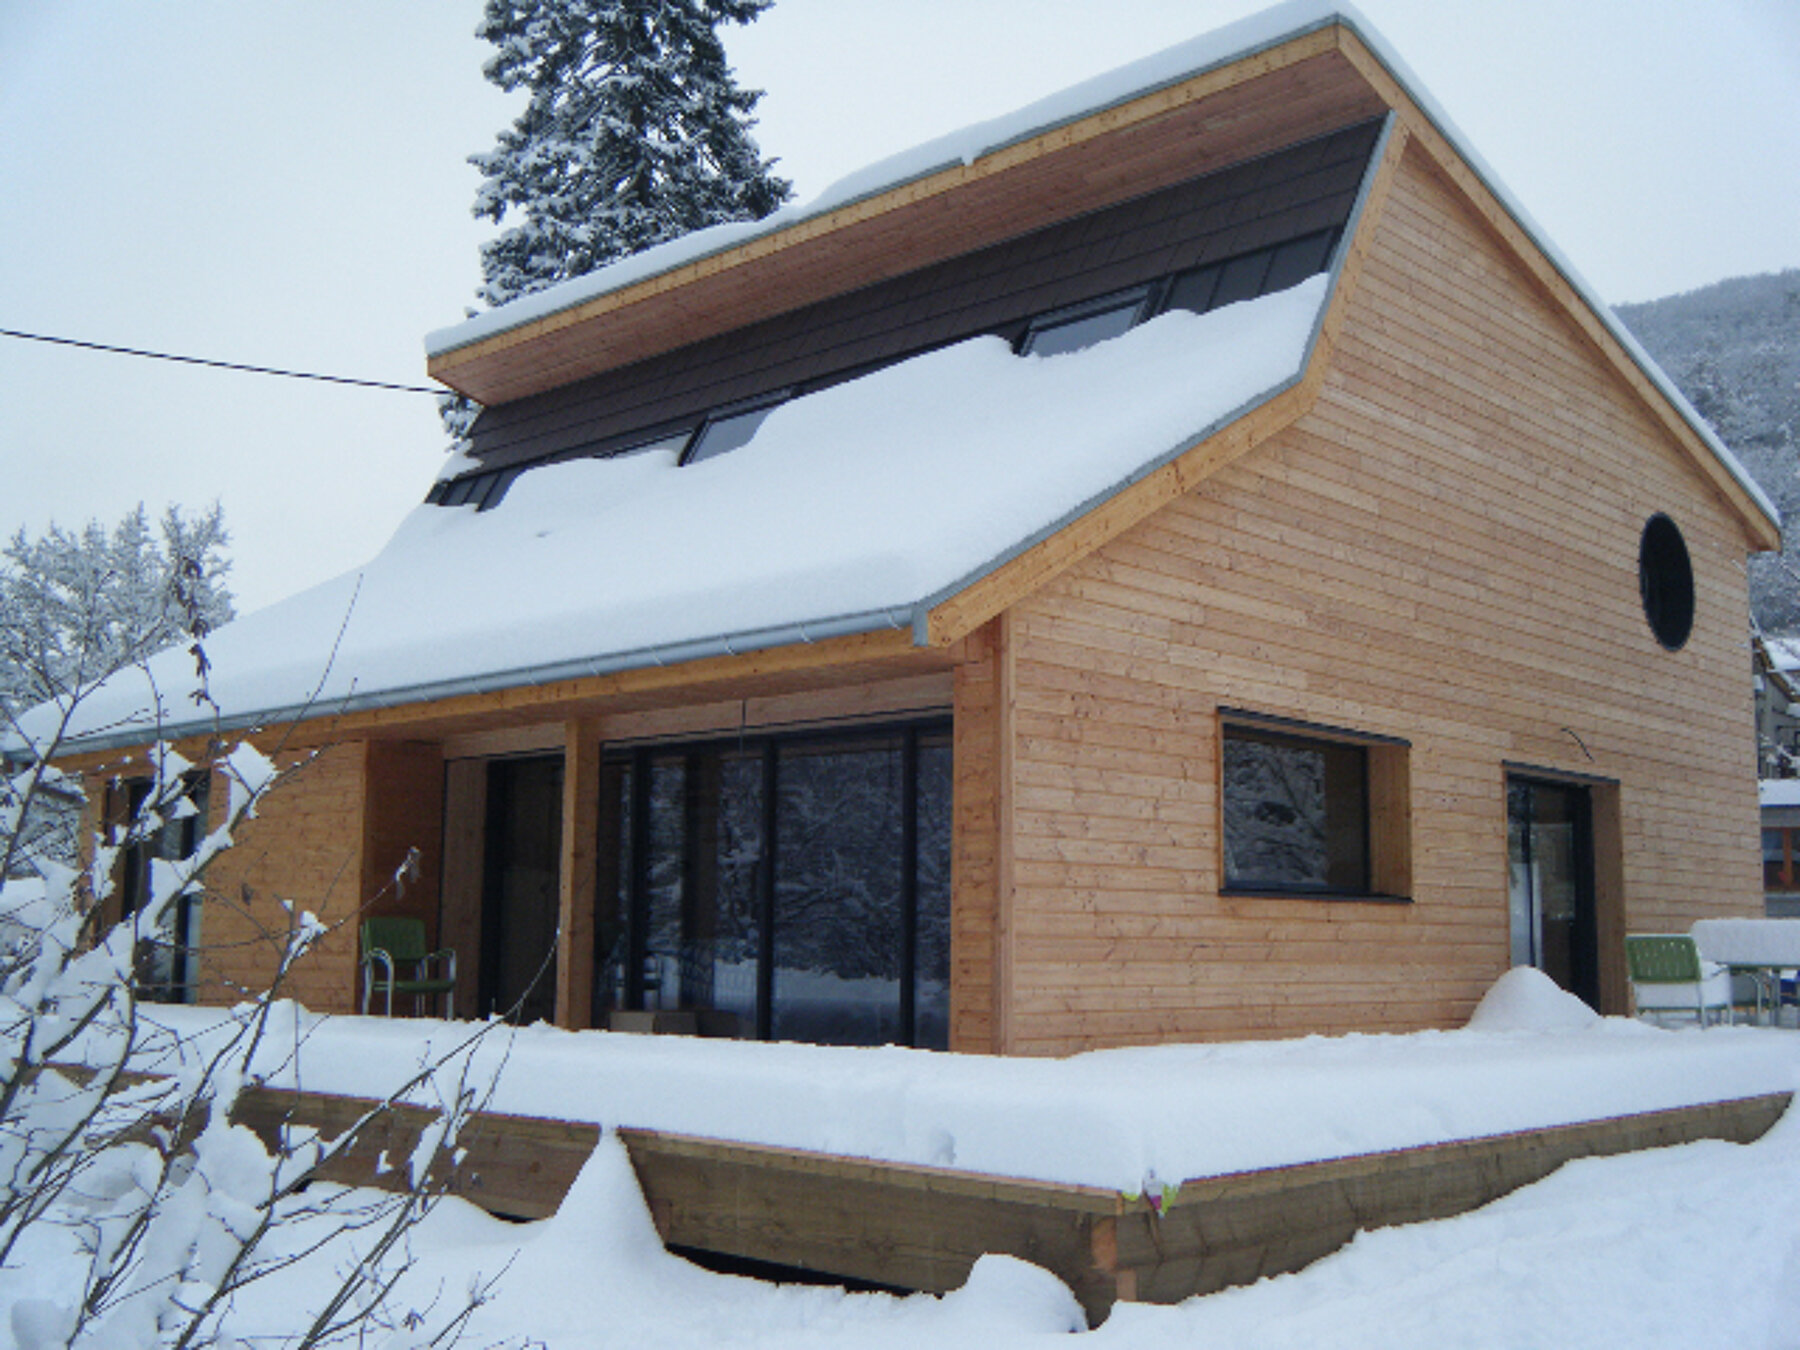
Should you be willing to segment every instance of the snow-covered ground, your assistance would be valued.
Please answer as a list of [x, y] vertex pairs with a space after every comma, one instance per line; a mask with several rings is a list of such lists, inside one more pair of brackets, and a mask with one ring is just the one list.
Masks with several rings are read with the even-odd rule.
[[[1800, 1034], [1762, 1029], [1658, 1030], [1616, 1019], [1597, 1020], [1528, 971], [1502, 980], [1467, 1031], [1103, 1053], [1050, 1063], [531, 1031], [513, 1035], [499, 1107], [542, 1110], [579, 1099], [604, 1123], [656, 1123], [649, 1085], [670, 1095], [663, 1114], [687, 1128], [709, 1113], [739, 1136], [886, 1156], [954, 1148], [957, 1165], [1073, 1179], [1128, 1184], [1148, 1161], [1166, 1178], [1516, 1127], [1525, 1117], [1564, 1118], [1792, 1088], [1800, 1077]], [[1474, 1346], [1791, 1347], [1800, 1343], [1800, 1120], [1788, 1119], [1750, 1147], [1712, 1142], [1567, 1166], [1547, 1180], [1461, 1218], [1370, 1233], [1305, 1271], [1168, 1308], [1123, 1304], [1091, 1339], [1103, 1346]], [[1000, 1347], [1067, 1333], [1081, 1325], [1072, 1297], [1048, 1274], [1007, 1258], [984, 1258], [964, 1289], [938, 1300], [777, 1286], [704, 1272], [660, 1249], [622, 1148], [608, 1135], [555, 1217], [530, 1226], [501, 1223], [458, 1201], [444, 1201], [412, 1236], [413, 1265], [393, 1291], [395, 1310], [431, 1307], [421, 1326], [448, 1315], [472, 1286], [494, 1283], [464, 1331], [471, 1346], [542, 1344], [548, 1350], [707, 1345]], [[295, 1018], [286, 1024], [307, 1034], [298, 1069], [310, 1086], [373, 1091], [378, 1078], [419, 1063], [434, 1025]], [[353, 1254], [341, 1237], [244, 1292], [227, 1329], [245, 1338], [288, 1335]], [[34, 1324], [72, 1270], [74, 1229], [46, 1222], [0, 1277], [0, 1305], [15, 1306], [12, 1345], [35, 1346]], [[296, 1224], [281, 1239], [305, 1253], [317, 1236]]]

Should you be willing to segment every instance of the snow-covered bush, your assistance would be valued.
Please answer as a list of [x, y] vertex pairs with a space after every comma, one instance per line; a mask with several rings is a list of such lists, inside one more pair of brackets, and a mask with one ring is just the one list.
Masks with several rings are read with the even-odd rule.
[[[131, 820], [92, 840], [84, 873], [37, 852], [32, 859], [43, 883], [0, 915], [0, 1268], [57, 1271], [56, 1279], [12, 1299], [9, 1329], [16, 1350], [176, 1350], [241, 1341], [231, 1313], [246, 1287], [312, 1251], [355, 1251], [333, 1278], [321, 1281], [273, 1339], [297, 1349], [346, 1341], [414, 1347], [447, 1342], [487, 1294], [478, 1286], [424, 1308], [390, 1306], [393, 1282], [408, 1263], [408, 1236], [444, 1187], [461, 1124], [477, 1103], [444, 1060], [424, 1065], [388, 1099], [435, 1086], [443, 1110], [410, 1159], [403, 1186], [391, 1194], [312, 1183], [314, 1171], [350, 1150], [387, 1109], [380, 1105], [335, 1138], [288, 1126], [273, 1148], [231, 1117], [242, 1091], [252, 1084], [287, 975], [325, 930], [315, 918], [271, 899], [259, 925], [279, 947], [274, 980], [199, 1037], [185, 1037], [158, 1020], [144, 998], [145, 952], [169, 943], [169, 913], [204, 887], [206, 871], [283, 775], [248, 741], [230, 745], [215, 737], [198, 767], [166, 744], [152, 747]], [[0, 775], [0, 858], [18, 857], [33, 826], [33, 807], [51, 783], [73, 796], [80, 786], [51, 767], [76, 707], [96, 683], [100, 664], [76, 655], [75, 678], [54, 692], [59, 728], [28, 745], [12, 739], [9, 772]], [[211, 778], [216, 819], [185, 848], [142, 848], [196, 811], [189, 794], [196, 778]], [[196, 661], [196, 702], [209, 704], [202, 641], [209, 621], [192, 588], [173, 588]], [[121, 854], [132, 848], [148, 866], [137, 893], [109, 907]]]

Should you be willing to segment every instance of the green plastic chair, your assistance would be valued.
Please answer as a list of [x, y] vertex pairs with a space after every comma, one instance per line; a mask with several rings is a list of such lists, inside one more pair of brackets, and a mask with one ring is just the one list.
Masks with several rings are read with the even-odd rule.
[[453, 949], [426, 950], [425, 924], [420, 919], [405, 917], [375, 917], [366, 919], [361, 926], [363, 990], [362, 1005], [364, 1014], [372, 1013], [372, 997], [378, 991], [386, 996], [384, 1015], [392, 1016], [394, 996], [412, 994], [415, 999], [415, 1011], [423, 1014], [427, 997], [444, 996], [444, 1018], [453, 1020], [456, 979], [456, 959]]
[[1708, 1026], [1708, 1012], [1722, 1012], [1726, 1021], [1733, 1019], [1731, 977], [1727, 968], [1702, 960], [1693, 936], [1685, 934], [1638, 934], [1625, 936], [1628, 971], [1639, 1016], [1650, 1014], [1656, 1021], [1661, 1013], [1693, 1014], [1702, 1028]]

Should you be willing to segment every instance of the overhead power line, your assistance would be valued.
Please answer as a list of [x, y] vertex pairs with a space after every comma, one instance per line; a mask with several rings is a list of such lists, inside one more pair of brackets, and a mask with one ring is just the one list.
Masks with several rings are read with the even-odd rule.
[[115, 354], [166, 361], [232, 371], [401, 392], [438, 395], [445, 390], [317, 373], [302, 372], [139, 349], [6, 329], [0, 329], [0, 336]]

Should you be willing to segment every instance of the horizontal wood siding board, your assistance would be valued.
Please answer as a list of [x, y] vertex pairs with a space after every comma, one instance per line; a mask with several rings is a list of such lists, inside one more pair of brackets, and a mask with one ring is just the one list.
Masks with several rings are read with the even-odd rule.
[[[1748, 689], [1741, 676], [1746, 613], [1743, 533], [1712, 482], [1418, 148], [1406, 144], [1351, 286], [1340, 286], [1344, 320], [1319, 361], [1318, 394], [1300, 417], [1019, 598], [1006, 611], [1015, 641], [1014, 948], [1020, 1053], [1055, 1054], [1145, 1041], [1395, 1030], [1459, 1024], [1508, 963], [1505, 764], [1523, 761], [1618, 781], [1622, 912], [1629, 927], [1673, 926], [1759, 907]], [[1410, 905], [1220, 895], [1217, 717], [1222, 706], [1409, 741]], [[1637, 539], [1653, 509], [1678, 519], [1694, 559], [1695, 634], [1677, 654], [1656, 645], [1638, 596]]]
[[502, 467], [576, 451], [633, 444], [658, 427], [695, 420], [710, 408], [788, 387], [819, 386], [909, 354], [985, 332], [1017, 330], [1030, 316], [1196, 265], [1344, 223], [1377, 131], [1366, 124], [1186, 183], [841, 296], [589, 380], [485, 411], [472, 434], [474, 453], [486, 467]]
[[[1748, 1144], [1766, 1133], [1787, 1108], [1791, 1093], [1767, 1095], [1399, 1150], [1184, 1181], [1160, 1209], [1110, 1190], [634, 1129], [619, 1130], [660, 1235], [669, 1245], [755, 1259], [905, 1288], [943, 1292], [960, 1286], [982, 1253], [1004, 1253], [1037, 1263], [1066, 1281], [1097, 1325], [1120, 1296], [1164, 1304], [1303, 1267], [1365, 1229], [1461, 1214], [1545, 1176], [1570, 1159], [1712, 1139]], [[528, 1219], [552, 1214], [601, 1136], [593, 1123], [481, 1113], [459, 1132], [462, 1167], [432, 1180], [493, 1212]], [[240, 1097], [233, 1118], [272, 1144], [286, 1126], [305, 1125], [335, 1137], [376, 1105], [373, 1101], [255, 1087]], [[376, 1173], [378, 1160], [407, 1158], [432, 1111], [392, 1107], [345, 1157], [320, 1175], [344, 1183], [396, 1188], [404, 1179], [392, 1168]]]

